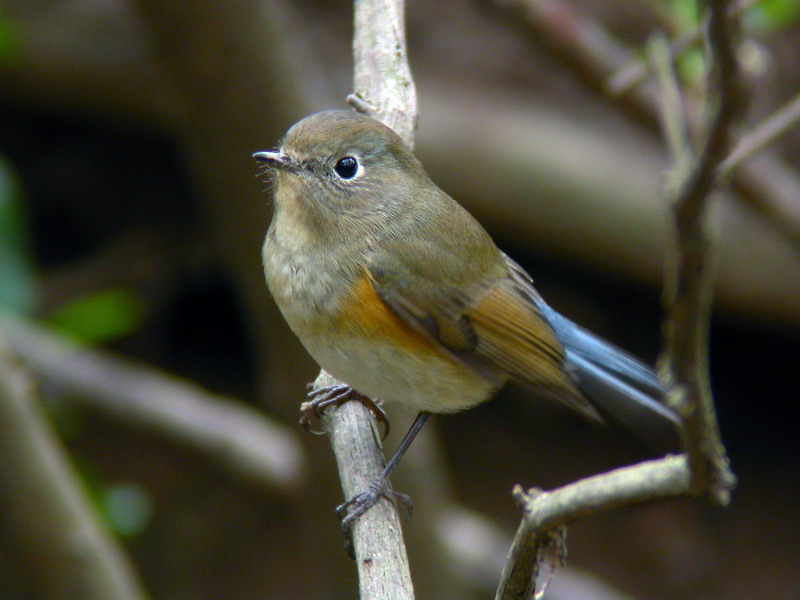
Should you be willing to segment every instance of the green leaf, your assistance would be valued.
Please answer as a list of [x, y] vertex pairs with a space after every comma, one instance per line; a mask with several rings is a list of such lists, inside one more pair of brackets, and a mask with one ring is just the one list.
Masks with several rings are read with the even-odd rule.
[[688, 83], [691, 86], [696, 87], [700, 86], [705, 74], [705, 58], [702, 49], [696, 46], [692, 46], [683, 51], [677, 58], [676, 64], [677, 70], [681, 80]]
[[6, 18], [0, 13], [0, 62], [7, 62], [19, 56], [22, 46], [21, 39], [18, 28], [15, 23]]
[[78, 453], [72, 457], [73, 466], [95, 511], [111, 532], [124, 537], [131, 537], [143, 532], [151, 522], [154, 509], [154, 502], [150, 493], [141, 485], [134, 483], [120, 483], [110, 484], [105, 481], [94, 464]]
[[107, 488], [101, 496], [101, 502], [104, 515], [112, 530], [124, 537], [134, 536], [144, 531], [150, 522], [153, 514], [153, 501], [149, 493], [141, 486], [134, 484], [117, 484]]
[[28, 229], [20, 194], [13, 175], [4, 162], [0, 159], [0, 310], [22, 315], [30, 315], [34, 312], [36, 296], [36, 275], [30, 256], [28, 240]]
[[673, 20], [677, 34], [685, 34], [697, 30], [699, 26], [699, 12], [696, 0], [672, 0], [672, 8]]
[[144, 315], [144, 304], [139, 296], [132, 290], [124, 288], [113, 288], [86, 295], [68, 302], [51, 313], [46, 320], [49, 325], [76, 341], [91, 344], [103, 343], [129, 335], [140, 326]]
[[751, 6], [746, 13], [746, 24], [751, 28], [757, 31], [769, 32], [784, 29], [800, 22], [800, 0], [761, 0]]

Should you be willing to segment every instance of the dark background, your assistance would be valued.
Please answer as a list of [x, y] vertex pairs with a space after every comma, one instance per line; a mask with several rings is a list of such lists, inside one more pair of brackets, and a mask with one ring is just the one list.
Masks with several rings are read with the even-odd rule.
[[[85, 407], [43, 385], [54, 422], [88, 484], [99, 493], [123, 484], [135, 488], [150, 506], [138, 528], [122, 536], [153, 598], [353, 598], [355, 571], [342, 550], [333, 509], [341, 500], [329, 446], [294, 426], [306, 384], [317, 371], [276, 314], [260, 272], [260, 240], [269, 222], [270, 201], [249, 154], [273, 147], [294, 120], [316, 109], [342, 107], [351, 81], [351, 6], [346, 2], [234, 3], [219, 8], [212, 3], [45, 2], [0, 2], [0, 159], [11, 172], [25, 220], [27, 258], [35, 276], [35, 300], [19, 310], [45, 322], [73, 328], [63, 308], [109, 290], [124, 290], [134, 314], [98, 345], [243, 400], [288, 426], [304, 447], [306, 472], [302, 489], [265, 491], [238, 479], [179, 443]], [[550, 303], [568, 316], [652, 362], [659, 352], [661, 258], [668, 230], [667, 211], [658, 199], [659, 175], [667, 163], [656, 134], [589, 90], [557, 59], [489, 5], [458, 1], [408, 4], [409, 51], [421, 99], [417, 152], [435, 180], [483, 221], [501, 247], [527, 268]], [[570, 529], [568, 563], [638, 598], [798, 598], [800, 554], [798, 443], [793, 431], [800, 335], [800, 270], [796, 250], [735, 197], [725, 196], [716, 208], [721, 241], [719, 296], [711, 333], [711, 373], [722, 432], [739, 484], [729, 509], [715, 509], [696, 500], [677, 500], [618, 510], [580, 522]], [[510, 388], [490, 403], [464, 414], [440, 418], [424, 435], [438, 442], [412, 450], [394, 484], [414, 494], [417, 514], [408, 526], [411, 564], [419, 597], [489, 597], [496, 580], [446, 582], [421, 548], [447, 520], [419, 484], [429, 467], [448, 501], [482, 518], [508, 544], [519, 517], [509, 493], [515, 483], [546, 488], [654, 455], [627, 432], [595, 428]], [[788, 18], [780, 27], [754, 29], [765, 64], [758, 76], [750, 119], [754, 124], [797, 91], [800, 74], [797, 22]], [[645, 2], [599, 1], [578, 3], [632, 46], [661, 25]], [[36, 598], [38, 574], [31, 571], [11, 524], [0, 522], [0, 599]], [[800, 136], [794, 130], [776, 147], [793, 170], [800, 155]], [[389, 406], [395, 427], [386, 449], [393, 449], [409, 416]], [[265, 40], [251, 49], [247, 20], [257, 14]]]

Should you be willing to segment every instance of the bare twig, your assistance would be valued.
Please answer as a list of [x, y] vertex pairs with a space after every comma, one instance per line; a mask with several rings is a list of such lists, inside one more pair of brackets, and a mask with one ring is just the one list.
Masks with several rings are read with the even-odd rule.
[[13, 361], [4, 340], [0, 336], [0, 504], [7, 522], [11, 524], [23, 554], [33, 565], [41, 591], [48, 599], [63, 600], [78, 598], [86, 600], [144, 600], [147, 596], [123, 550], [104, 528], [91, 508], [92, 504], [84, 491], [34, 395], [34, 386], [24, 369]]
[[[417, 111], [416, 94], [406, 55], [403, 0], [355, 0], [354, 58], [355, 62], [354, 88], [357, 93], [349, 100], [354, 106], [389, 125], [412, 147]], [[365, 600], [382, 598], [411, 599], [414, 595], [397, 507], [391, 503], [381, 501], [357, 520], [352, 532], [352, 545], [359, 573], [360, 599]], [[323, 420], [324, 429], [329, 434], [339, 467], [345, 499], [363, 491], [382, 472], [383, 458], [371, 415], [361, 403], [351, 402], [340, 407]], [[314, 384], [316, 388], [339, 383], [323, 371]]]
[[[359, 574], [360, 600], [384, 599], [391, 600], [413, 599], [414, 595], [402, 532], [401, 521], [396, 507], [391, 501], [381, 500], [355, 521], [352, 531], [352, 546]], [[383, 456], [380, 443], [380, 435], [367, 409], [360, 402], [347, 402], [334, 411], [328, 411], [322, 418], [323, 427], [329, 437], [337, 462], [344, 495], [348, 499], [365, 490], [368, 486], [383, 469]], [[324, 387], [340, 383], [323, 371], [315, 382], [315, 387]]]
[[303, 456], [294, 435], [282, 426], [271, 422], [258, 412], [240, 403], [210, 394], [197, 386], [127, 360], [123, 361], [100, 351], [82, 348], [32, 324], [5, 318], [0, 321], [0, 330], [6, 337], [10, 346], [32, 371], [49, 384], [72, 393], [73, 398], [126, 423], [142, 426], [196, 450], [237, 476], [267, 488], [288, 491], [298, 488], [304, 476]]
[[[576, 74], [589, 87], [620, 106], [626, 115], [634, 117], [647, 127], [654, 128], [658, 122], [659, 98], [654, 86], [646, 80], [637, 86], [620, 89], [612, 76], [640, 59], [635, 53], [608, 33], [572, 3], [561, 0], [485, 0], [491, 4], [502, 9], [502, 13], [513, 18], [513, 24], [518, 27], [522, 26]], [[745, 164], [733, 176], [731, 184], [733, 190], [796, 249], [800, 252], [800, 216], [794, 203], [783, 201], [789, 193], [782, 185], [789, 184], [791, 192], [800, 188], [797, 173], [773, 160], [767, 160], [748, 169]], [[744, 3], [740, 3], [731, 11], [732, 19], [741, 14]]]
[[504, 568], [496, 600], [519, 600], [532, 598], [542, 546], [547, 544], [550, 533], [578, 518], [625, 505], [686, 494], [689, 489], [689, 473], [685, 456], [669, 456], [662, 459], [647, 462], [584, 479], [550, 492], [540, 492], [532, 491], [526, 494], [520, 488], [514, 491], [523, 508], [523, 516]]
[[672, 402], [682, 419], [688, 457], [669, 457], [590, 478], [550, 493], [537, 493], [532, 497], [523, 497], [525, 513], [507, 562], [496, 598], [504, 600], [533, 598], [543, 552], [552, 541], [553, 533], [570, 521], [593, 512], [633, 502], [684, 494], [705, 495], [718, 504], [727, 504], [734, 481], [720, 438], [708, 381], [707, 356], [707, 335], [713, 285], [713, 242], [707, 228], [708, 198], [717, 182], [718, 167], [731, 147], [735, 128], [742, 111], [742, 98], [735, 55], [734, 28], [726, 13], [725, 0], [708, 0], [708, 62], [712, 68], [707, 83], [708, 110], [703, 142], [696, 159], [683, 156], [691, 151], [683, 134], [686, 125], [668, 58], [669, 50], [663, 43], [652, 46], [665, 90], [662, 123], [675, 162], [669, 190], [675, 215], [677, 242], [667, 275], [664, 370]]
[[674, 60], [667, 40], [662, 34], [655, 34], [649, 41], [647, 47], [648, 53], [658, 80], [661, 93], [661, 103], [662, 109], [659, 113], [662, 131], [673, 160], [680, 160], [689, 161], [694, 157], [690, 145], [686, 114], [683, 104], [683, 100], [674, 67]]
[[714, 257], [713, 238], [708, 224], [709, 196], [717, 181], [717, 169], [733, 145], [733, 136], [743, 110], [743, 99], [735, 50], [735, 28], [732, 19], [726, 15], [726, 2], [722, 0], [709, 0], [707, 33], [708, 57], [711, 71], [707, 94], [710, 107], [706, 140], [697, 159], [679, 187], [673, 191], [672, 202], [676, 226], [677, 244], [668, 263], [665, 294], [665, 354], [662, 362], [673, 406], [677, 409], [683, 422], [692, 478], [692, 491], [697, 494], [706, 494], [716, 503], [727, 505], [735, 479], [729, 468], [718, 430], [708, 378], [708, 331], [713, 292], [713, 269]]
[[727, 176], [738, 166], [777, 141], [782, 136], [800, 123], [800, 93], [776, 111], [769, 117], [741, 138], [736, 146], [720, 166], [721, 177]]

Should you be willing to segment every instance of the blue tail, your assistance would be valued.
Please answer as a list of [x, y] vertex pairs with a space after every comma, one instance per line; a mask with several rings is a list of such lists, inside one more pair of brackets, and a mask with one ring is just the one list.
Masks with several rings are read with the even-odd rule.
[[536, 304], [555, 332], [566, 350], [566, 367], [580, 389], [605, 418], [616, 422], [637, 435], [654, 448], [674, 451], [679, 449], [678, 419], [674, 412], [660, 401], [665, 392], [654, 371], [623, 350], [567, 319], [537, 298]]

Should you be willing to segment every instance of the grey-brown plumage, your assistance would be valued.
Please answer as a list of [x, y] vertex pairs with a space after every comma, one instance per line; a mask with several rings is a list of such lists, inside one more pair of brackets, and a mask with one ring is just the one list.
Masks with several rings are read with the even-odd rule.
[[673, 415], [657, 401], [663, 391], [652, 371], [630, 356], [559, 315], [548, 306], [533, 287], [530, 277], [496, 247], [488, 234], [468, 212], [433, 183], [405, 143], [388, 127], [366, 116], [346, 111], [329, 111], [309, 116], [291, 128], [278, 151], [253, 155], [275, 170], [275, 214], [264, 245], [263, 259], [269, 287], [287, 321], [313, 357], [327, 371], [360, 392], [390, 403], [399, 402], [423, 412], [446, 413], [469, 408], [487, 399], [510, 378], [522, 383], [535, 394], [561, 403], [592, 419], [608, 414], [632, 427], [674, 438]]

